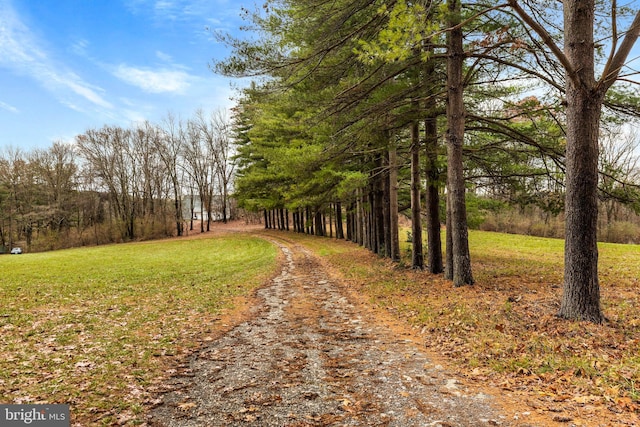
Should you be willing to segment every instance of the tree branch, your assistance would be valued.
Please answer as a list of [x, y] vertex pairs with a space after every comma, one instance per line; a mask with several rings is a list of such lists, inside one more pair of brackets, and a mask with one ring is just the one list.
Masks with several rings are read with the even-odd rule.
[[508, 0], [509, 4], [513, 9], [522, 19], [529, 26], [537, 33], [552, 52], [561, 63], [565, 69], [569, 78], [573, 80], [576, 84], [580, 83], [575, 70], [569, 59], [555, 42], [551, 36], [542, 25], [541, 25], [518, 4], [517, 0]]
[[597, 85], [597, 88], [606, 92], [617, 79], [621, 69], [626, 61], [629, 54], [635, 43], [640, 35], [640, 11], [638, 11], [629, 29], [625, 35], [620, 47], [613, 57], [609, 60]]

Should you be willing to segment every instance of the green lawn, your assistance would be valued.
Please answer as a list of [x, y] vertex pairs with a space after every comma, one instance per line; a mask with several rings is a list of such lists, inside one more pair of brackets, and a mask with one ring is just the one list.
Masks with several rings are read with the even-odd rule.
[[221, 310], [232, 307], [235, 297], [249, 294], [275, 271], [276, 248], [264, 240], [236, 235], [228, 237], [136, 243], [34, 254], [0, 256], [0, 387], [0, 403], [71, 403], [73, 416], [77, 419], [108, 425], [120, 419], [135, 423], [135, 417], [152, 396], [148, 393], [160, 383], [176, 360], [197, 346], [213, 326]]

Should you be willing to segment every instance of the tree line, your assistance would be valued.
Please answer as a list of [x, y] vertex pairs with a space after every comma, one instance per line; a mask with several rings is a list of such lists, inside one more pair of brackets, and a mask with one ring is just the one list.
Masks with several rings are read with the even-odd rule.
[[36, 149], [29, 152], [9, 147], [0, 157], [0, 245], [5, 253], [10, 248], [19, 245], [30, 251], [55, 249], [83, 245], [100, 244], [183, 235], [196, 227], [208, 231], [213, 220], [227, 221], [235, 211], [230, 199], [235, 165], [230, 123], [226, 113], [221, 110], [208, 113], [198, 110], [191, 119], [184, 120], [168, 115], [159, 125], [146, 121], [127, 128], [108, 125], [95, 129], [89, 129], [76, 137], [73, 143], [55, 142], [49, 149]]
[[[323, 218], [345, 218], [347, 237], [382, 255], [398, 260], [398, 212], [406, 212], [411, 220], [412, 267], [444, 275], [457, 287], [474, 284], [468, 238], [467, 199], [472, 192], [526, 205], [534, 203], [565, 214], [565, 281], [559, 317], [602, 322], [597, 266], [597, 228], [599, 203], [605, 200], [621, 201], [638, 210], [638, 182], [628, 178], [619, 162], [603, 168], [602, 137], [609, 132], [618, 132], [640, 110], [632, 69], [624, 66], [640, 31], [640, 13], [630, 5], [619, 6], [616, 1], [567, 0], [563, 2], [426, 0], [334, 0], [271, 0], [255, 11], [245, 10], [251, 32], [244, 37], [216, 34], [234, 52], [226, 59], [212, 63], [214, 70], [227, 76], [254, 77], [253, 83], [242, 91], [234, 117], [234, 130], [238, 148], [237, 197], [242, 207], [264, 211], [266, 225], [288, 228], [288, 211], [293, 212], [296, 231], [325, 234]], [[440, 239], [441, 217], [446, 224], [446, 241]], [[423, 220], [426, 224], [427, 248], [423, 248]], [[337, 232], [343, 220], [334, 221]]]

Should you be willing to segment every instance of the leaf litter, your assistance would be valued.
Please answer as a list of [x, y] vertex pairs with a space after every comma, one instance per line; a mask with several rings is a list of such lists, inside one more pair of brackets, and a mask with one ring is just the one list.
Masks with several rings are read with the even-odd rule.
[[[557, 318], [561, 290], [562, 252], [545, 251], [542, 255], [521, 256], [496, 244], [496, 233], [486, 233], [491, 240], [491, 247], [473, 253], [477, 284], [471, 287], [454, 288], [443, 277], [401, 268], [347, 242], [330, 242], [331, 248], [321, 239], [312, 240], [306, 236], [295, 239], [317, 250], [326, 252], [325, 265], [356, 295], [361, 295], [363, 300], [401, 322], [415, 334], [432, 356], [440, 359], [442, 364], [459, 373], [467, 382], [499, 391], [501, 403], [515, 425], [556, 426], [640, 426], [640, 313], [637, 309], [640, 299], [637, 294], [637, 276], [640, 271], [640, 255], [626, 260], [626, 268], [619, 268], [619, 253], [634, 254], [634, 248], [629, 246], [605, 246], [601, 254], [603, 275], [602, 288], [603, 309], [609, 320], [603, 326], [584, 322], [570, 322]], [[484, 238], [479, 232], [476, 241]], [[496, 256], [503, 249], [505, 254]]]

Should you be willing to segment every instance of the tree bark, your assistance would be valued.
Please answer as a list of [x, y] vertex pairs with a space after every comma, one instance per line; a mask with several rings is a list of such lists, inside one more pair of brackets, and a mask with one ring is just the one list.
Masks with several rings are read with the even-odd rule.
[[600, 118], [604, 92], [596, 90], [596, 84], [594, 76], [594, 55], [593, 42], [594, 4], [593, 0], [565, 0], [565, 53], [577, 74], [577, 78], [568, 77], [566, 86], [567, 108], [567, 120], [566, 133], [567, 139], [565, 212], [566, 216], [565, 237], [565, 265], [563, 294], [559, 316], [566, 319], [583, 320], [600, 323], [604, 320], [600, 305], [600, 296], [597, 265], [598, 261], [597, 232], [598, 208], [597, 202], [598, 162], [599, 149], [598, 142]]
[[453, 281], [453, 248], [452, 228], [451, 224], [452, 218], [451, 207], [451, 203], [448, 189], [446, 195], [446, 246], [445, 253], [446, 251], [445, 269], [444, 273], [445, 279]]
[[[194, 215], [195, 217], [194, 195], [193, 188], [191, 188], [190, 193], [190, 222], [189, 231], [193, 231], [194, 229]], [[265, 216], [266, 214], [266, 208], [265, 210]]]
[[439, 171], [437, 166], [438, 150], [438, 141], [436, 117], [434, 111], [435, 105], [429, 105], [427, 110], [430, 116], [425, 121], [426, 159], [426, 177], [427, 181], [426, 196], [427, 238], [427, 254], [428, 260], [427, 265], [428, 271], [434, 274], [442, 273], [444, 269], [443, 264], [441, 234], [440, 211], [440, 182]]
[[398, 195], [398, 175], [397, 148], [394, 142], [389, 145], [389, 218], [389, 227], [390, 231], [389, 235], [390, 241], [389, 245], [390, 249], [389, 257], [396, 262], [400, 260], [399, 230]]
[[[344, 231], [342, 211], [342, 206], [340, 201], [335, 202], [336, 222], [336, 239], [344, 239]], [[348, 224], [348, 219], [347, 222]]]
[[367, 188], [366, 194], [363, 199], [363, 205], [365, 208], [365, 225], [364, 229], [365, 231], [364, 236], [365, 248], [375, 252], [374, 243], [375, 233], [375, 229], [373, 225], [373, 211], [374, 207], [373, 198], [373, 191], [374, 193], [373, 183], [370, 182]]
[[421, 213], [421, 196], [420, 191], [421, 187], [420, 178], [420, 155], [419, 126], [418, 122], [414, 120], [411, 125], [411, 191], [412, 235], [412, 269], [424, 269], [424, 262], [422, 238]]
[[321, 236], [322, 236], [326, 237], [327, 235], [326, 223], [327, 224], [326, 218], [326, 214], [324, 210], [322, 210], [321, 215], [321, 219], [322, 229]]
[[460, 0], [448, 0], [449, 16], [449, 25], [452, 30], [448, 33], [447, 86], [448, 90], [447, 117], [448, 128], [447, 133], [448, 181], [449, 199], [451, 203], [451, 224], [453, 275], [453, 282], [455, 287], [473, 284], [470, 254], [468, 242], [468, 232], [466, 215], [465, 184], [463, 165], [463, 152], [465, 117], [465, 111], [463, 95], [463, 69], [464, 57], [462, 29], [459, 25], [460, 21]]
[[228, 183], [224, 182], [223, 184], [222, 207], [221, 205], [222, 215], [222, 219], [225, 224], [228, 222], [227, 214], [228, 196]]
[[334, 208], [332, 203], [330, 203], [329, 206], [329, 222], [328, 220], [329, 228], [329, 232], [328, 237], [333, 238], [333, 227], [334, 223], [333, 220]]
[[390, 177], [389, 156], [388, 152], [384, 158], [384, 169], [382, 183], [383, 181], [383, 217], [384, 255], [386, 257], [391, 258], [391, 229], [390, 206]]
[[356, 220], [355, 224], [356, 228], [355, 233], [356, 231], [356, 241], [360, 246], [364, 246], [364, 209], [362, 205], [362, 189], [357, 189], [356, 210]]
[[353, 209], [354, 211], [353, 203], [350, 203], [347, 208], [346, 215], [346, 223], [347, 227], [346, 234], [346, 239], [353, 242], [355, 239], [354, 235], [353, 216]]
[[[386, 241], [385, 235], [384, 206], [384, 183], [385, 173], [377, 174], [374, 187], [374, 208], [373, 212], [375, 233], [375, 250], [377, 254], [387, 256], [385, 249]], [[378, 165], [381, 170], [383, 169], [383, 160], [381, 155], [378, 159]]]
[[286, 230], [285, 215], [284, 207], [279, 209], [280, 221], [280, 230]]

